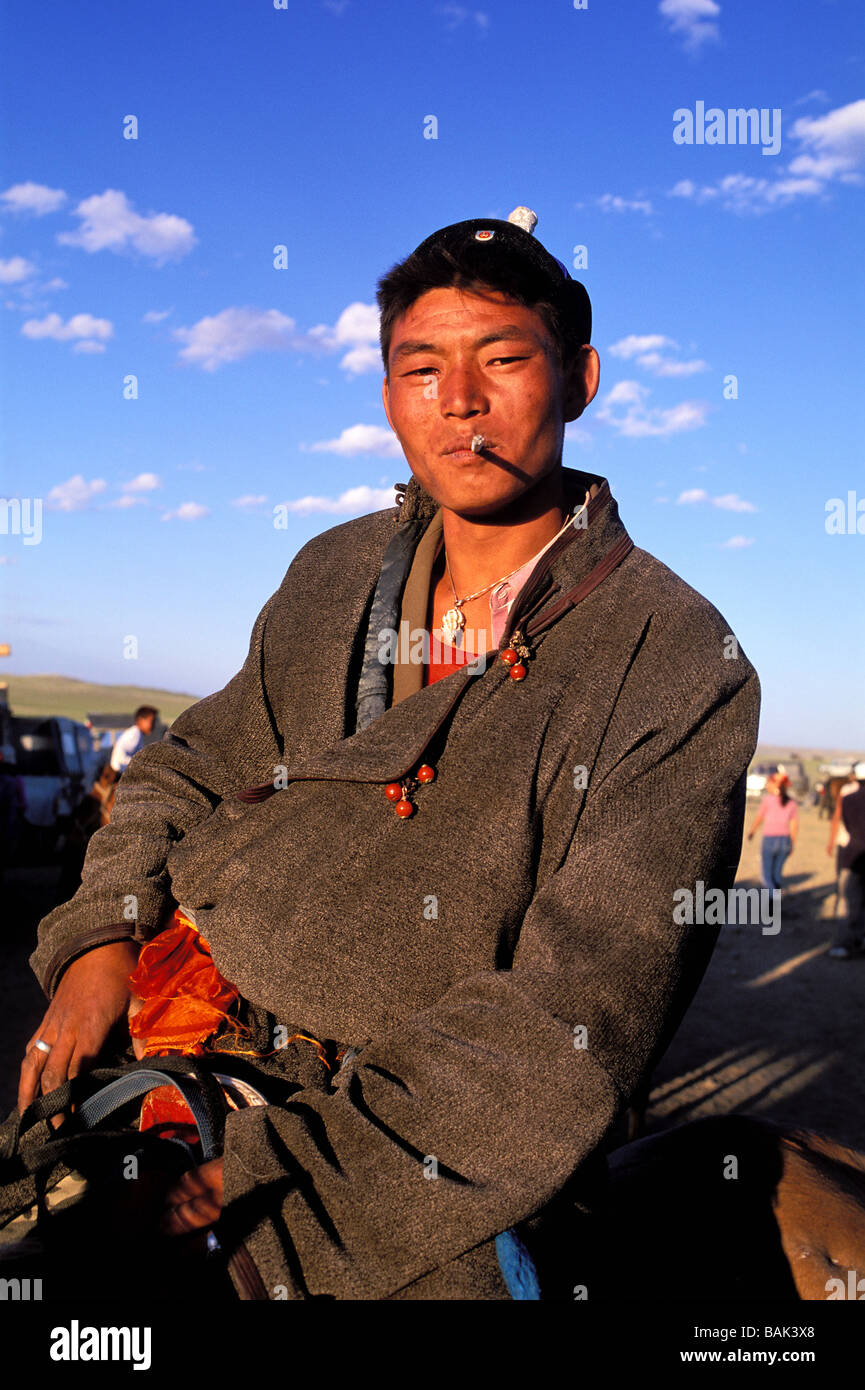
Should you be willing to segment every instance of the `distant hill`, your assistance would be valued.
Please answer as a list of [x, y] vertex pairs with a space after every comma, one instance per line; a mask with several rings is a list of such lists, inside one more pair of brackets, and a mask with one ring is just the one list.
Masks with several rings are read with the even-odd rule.
[[783, 763], [796, 756], [803, 764], [807, 773], [811, 776], [819, 763], [828, 763], [837, 762], [851, 765], [865, 758], [865, 749], [819, 748], [788, 745], [759, 744], [755, 755], [754, 762], [772, 762]]
[[755, 754], [755, 761], [766, 760], [783, 761], [792, 757], [797, 757], [803, 761], [815, 759], [848, 761], [855, 762], [865, 757], [865, 748], [855, 749], [836, 747], [815, 748], [810, 746], [794, 745], [764, 744], [760, 743]]
[[[59, 715], [82, 720], [90, 713], [131, 714], [140, 704], [150, 704], [159, 709], [162, 723], [169, 724], [202, 696], [129, 685], [106, 685], [81, 681], [59, 675], [10, 675], [6, 676], [10, 710], [14, 715], [42, 716]], [[809, 776], [814, 777], [819, 762], [842, 761], [853, 762], [865, 757], [865, 749], [848, 750], [782, 745], [759, 744], [754, 762], [782, 762], [795, 752], [803, 762]]]
[[863, 751], [834, 748], [816, 749], [812, 747], [759, 744], [753, 760], [755, 764], [784, 764], [795, 760], [792, 754], [801, 762], [805, 775], [812, 787], [820, 779], [819, 766], [830, 764], [838, 764], [839, 768], [850, 767], [863, 759]]
[[7, 675], [9, 709], [13, 715], [38, 716], [64, 716], [82, 721], [90, 713], [131, 714], [141, 704], [151, 704], [159, 710], [161, 721], [169, 725], [185, 709], [197, 702], [200, 696], [130, 685], [106, 685], [86, 682], [59, 675]]

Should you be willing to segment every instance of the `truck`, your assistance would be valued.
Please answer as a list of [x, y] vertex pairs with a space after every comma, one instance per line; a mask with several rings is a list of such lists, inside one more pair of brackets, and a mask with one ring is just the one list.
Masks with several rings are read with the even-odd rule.
[[23, 782], [26, 804], [19, 830], [18, 858], [29, 863], [45, 862], [53, 858], [67, 819], [81, 798], [89, 789], [106, 755], [94, 748], [92, 735], [84, 724], [63, 716], [15, 716], [9, 709], [5, 688], [0, 687], [0, 746], [4, 761], [12, 767]]

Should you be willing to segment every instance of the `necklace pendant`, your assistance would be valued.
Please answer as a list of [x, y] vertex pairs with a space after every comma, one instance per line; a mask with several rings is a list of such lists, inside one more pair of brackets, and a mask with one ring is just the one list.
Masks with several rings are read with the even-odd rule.
[[456, 634], [462, 630], [466, 624], [466, 620], [464, 615], [459, 608], [453, 607], [444, 614], [442, 618], [442, 629], [449, 642], [453, 643]]

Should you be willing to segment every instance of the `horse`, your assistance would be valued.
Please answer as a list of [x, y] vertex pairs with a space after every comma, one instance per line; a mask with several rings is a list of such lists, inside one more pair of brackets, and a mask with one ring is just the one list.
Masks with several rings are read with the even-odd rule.
[[607, 1154], [609, 1181], [608, 1196], [598, 1218], [596, 1294], [607, 1299], [648, 1298], [666, 1300], [802, 1300], [865, 1299], [865, 1155], [813, 1131], [789, 1128], [748, 1115], [706, 1117], [629, 1143]]

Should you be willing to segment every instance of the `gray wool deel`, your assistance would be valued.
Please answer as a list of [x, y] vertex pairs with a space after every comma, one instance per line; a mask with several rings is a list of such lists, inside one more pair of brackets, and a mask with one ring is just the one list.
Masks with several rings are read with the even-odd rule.
[[[305, 543], [256, 621], [245, 665], [223, 690], [185, 710], [163, 740], [136, 753], [118, 788], [113, 819], [91, 839], [80, 890], [43, 920], [31, 965], [49, 996], [69, 961], [102, 941], [153, 939], [179, 903], [190, 909], [221, 973], [252, 1004], [288, 1027], [348, 1050], [339, 1069], [312, 1082], [307, 1062], [288, 1102], [236, 1111], [227, 1118], [221, 1244], [242, 1246], [249, 1277], [237, 1287], [241, 1297], [367, 1299], [508, 1298], [495, 1250], [498, 1233], [516, 1229], [530, 1250], [575, 1244], [548, 1283], [557, 1290], [580, 1282], [579, 1230], [605, 1180], [604, 1145], [629, 1098], [664, 1052], [703, 977], [719, 928], [675, 922], [673, 894], [698, 882], [725, 890], [733, 884], [741, 848], [746, 770], [756, 745], [760, 695], [757, 675], [715, 608], [651, 555], [631, 544], [604, 478], [564, 468], [565, 502], [570, 508], [596, 483], [584, 526], [567, 528], [519, 594], [500, 648], [519, 630], [529, 648], [524, 679], [514, 681], [497, 655], [423, 687], [418, 663], [388, 667], [377, 654], [380, 631], [405, 621], [424, 627], [437, 505], [412, 477], [400, 505], [338, 525]], [[411, 776], [423, 761], [436, 775], [413, 791], [414, 814], [398, 816], [383, 787]], [[237, 794], [269, 784], [273, 794], [242, 800]]]

